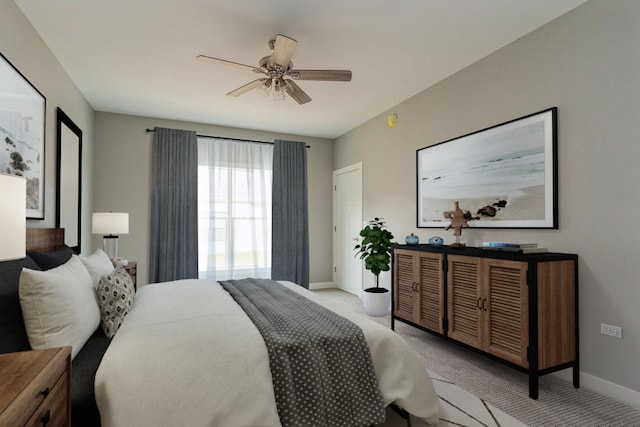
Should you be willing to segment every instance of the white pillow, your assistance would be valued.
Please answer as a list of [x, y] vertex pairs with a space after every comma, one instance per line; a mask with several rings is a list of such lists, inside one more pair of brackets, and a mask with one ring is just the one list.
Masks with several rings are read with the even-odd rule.
[[114, 270], [114, 266], [106, 253], [101, 249], [97, 249], [91, 256], [81, 256], [79, 257], [89, 273], [93, 281], [94, 288], [97, 288], [101, 277], [106, 274], [110, 274]]
[[91, 277], [78, 256], [74, 255], [68, 262], [58, 267], [45, 271], [39, 271], [23, 268], [19, 281], [19, 294], [25, 327], [32, 350], [63, 346], [72, 346], [72, 358], [74, 358], [88, 339], [98, 327], [100, 322], [100, 311]]

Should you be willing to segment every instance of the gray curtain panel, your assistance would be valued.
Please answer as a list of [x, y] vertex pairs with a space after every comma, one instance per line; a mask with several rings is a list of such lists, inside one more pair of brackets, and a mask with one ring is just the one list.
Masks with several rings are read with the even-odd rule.
[[309, 243], [308, 220], [307, 168], [306, 147], [305, 143], [299, 142], [275, 140], [273, 156], [273, 183], [272, 206], [273, 213], [272, 226], [272, 280], [288, 280], [307, 288], [309, 287]]
[[198, 151], [196, 131], [155, 128], [152, 145], [152, 189], [151, 202], [149, 283], [183, 279], [194, 279], [198, 277], [197, 183]]

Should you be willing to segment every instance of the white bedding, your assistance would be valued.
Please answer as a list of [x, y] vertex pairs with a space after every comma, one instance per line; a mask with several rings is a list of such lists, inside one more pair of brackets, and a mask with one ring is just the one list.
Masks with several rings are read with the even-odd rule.
[[[210, 426], [239, 427], [280, 426], [276, 408], [266, 347], [258, 330], [226, 291], [215, 282], [198, 280], [184, 280], [144, 286], [138, 291], [134, 305], [104, 356], [96, 375], [95, 390], [103, 427], [148, 426]], [[374, 365], [385, 404], [395, 402], [416, 417], [433, 424], [437, 423], [439, 402], [431, 381], [423, 365], [401, 337], [375, 322], [328, 301], [292, 283], [282, 282], [288, 287], [329, 308], [360, 326], [370, 347]]]

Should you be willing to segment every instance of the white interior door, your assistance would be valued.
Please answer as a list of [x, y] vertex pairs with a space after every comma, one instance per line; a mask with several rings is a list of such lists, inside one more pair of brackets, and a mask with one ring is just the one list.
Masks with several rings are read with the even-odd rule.
[[362, 286], [362, 261], [355, 255], [354, 246], [360, 242], [359, 233], [362, 227], [362, 163], [358, 163], [333, 172], [334, 195], [333, 200], [333, 216], [334, 234], [333, 238], [334, 246], [334, 265], [333, 282], [339, 288], [356, 295], [360, 297]]

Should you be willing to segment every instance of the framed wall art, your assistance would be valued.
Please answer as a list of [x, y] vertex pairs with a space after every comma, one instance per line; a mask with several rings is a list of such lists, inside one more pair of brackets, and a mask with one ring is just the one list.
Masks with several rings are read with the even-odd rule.
[[57, 111], [57, 189], [56, 212], [56, 227], [65, 229], [65, 243], [77, 252], [81, 253], [81, 196], [82, 184], [81, 180], [82, 174], [82, 131], [58, 106]]
[[0, 53], [0, 172], [24, 177], [27, 182], [27, 219], [44, 219], [44, 174], [45, 124], [46, 98]]
[[446, 226], [449, 222], [444, 213], [453, 210], [456, 201], [468, 217], [468, 226], [478, 228], [558, 228], [557, 185], [557, 107], [549, 109], [437, 144], [417, 150], [417, 226], [424, 228]]

